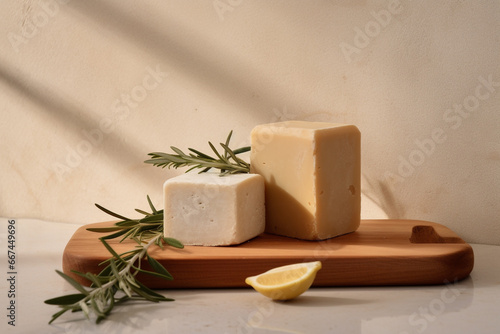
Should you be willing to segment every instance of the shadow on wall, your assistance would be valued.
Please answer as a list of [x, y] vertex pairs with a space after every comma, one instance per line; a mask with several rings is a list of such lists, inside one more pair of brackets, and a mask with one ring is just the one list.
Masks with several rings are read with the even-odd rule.
[[[212, 50], [216, 47], [207, 40], [193, 34], [188, 29], [184, 28], [185, 24], [174, 17], [165, 17], [161, 30], [156, 26], [149, 24], [139, 17], [125, 11], [119, 6], [114, 6], [108, 2], [88, 0], [70, 3], [69, 8], [87, 16], [103, 27], [149, 52], [157, 54], [161, 59], [165, 59], [166, 64], [182, 72], [193, 80], [224, 96], [227, 100], [231, 100], [237, 105], [242, 104], [242, 94], [253, 92], [258, 95], [259, 99], [246, 99], [245, 104], [254, 111], [267, 110], [268, 106], [277, 106], [283, 103], [279, 97], [283, 95], [278, 85], [264, 84], [268, 82], [272, 82], [266, 73], [245, 62], [230, 49], [226, 48], [223, 54], [211, 52], [200, 54], [199, 49], [200, 45], [205, 45], [205, 49]], [[287, 95], [287, 105], [307, 105], [310, 110], [320, 110], [318, 103], [311, 98], [301, 96]], [[207, 10], [213, 10], [212, 3], [208, 1]], [[250, 77], [249, 73], [254, 73]]]
[[[29, 76], [19, 70], [13, 71], [6, 68], [0, 64], [0, 80], [3, 80], [7, 85], [21, 94], [32, 103], [40, 107], [52, 120], [53, 127], [74, 128], [74, 133], [80, 133], [80, 129], [95, 129], [99, 127], [99, 120], [94, 119], [90, 116], [92, 113], [79, 107], [77, 103], [71, 101], [64, 97], [54, 90], [50, 90], [47, 86], [28, 78]], [[113, 159], [116, 164], [120, 164], [124, 162], [144, 156], [144, 152], [138, 146], [131, 143], [124, 144], [117, 133], [110, 132], [106, 134], [106, 140], [114, 149], [106, 151]], [[148, 173], [138, 173], [138, 177], [142, 177], [148, 179]]]
[[404, 219], [405, 215], [405, 210], [404, 205], [396, 199], [394, 193], [386, 183], [377, 179], [371, 179], [365, 174], [362, 175], [364, 182], [362, 192], [365, 196], [375, 203], [387, 216], [390, 219]]

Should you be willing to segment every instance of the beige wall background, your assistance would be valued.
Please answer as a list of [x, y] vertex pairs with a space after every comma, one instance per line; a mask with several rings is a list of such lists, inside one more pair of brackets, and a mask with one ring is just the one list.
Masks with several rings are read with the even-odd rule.
[[257, 124], [291, 119], [353, 123], [362, 130], [363, 218], [403, 218], [428, 220], [447, 225], [469, 242], [500, 244], [500, 39], [500, 1], [377, 1], [373, 0], [287, 1], [216, 0], [202, 1], [26, 0], [1, 2], [0, 41], [0, 217], [28, 217], [83, 224], [110, 219], [92, 205], [97, 203], [123, 214], [133, 215], [133, 208], [147, 208], [146, 194], [161, 208], [163, 181], [183, 171], [159, 169], [143, 163], [150, 151], [167, 151], [171, 145], [184, 149], [192, 147], [208, 151], [207, 141], [222, 142], [230, 130], [234, 130], [233, 147], [248, 145], [250, 130]]

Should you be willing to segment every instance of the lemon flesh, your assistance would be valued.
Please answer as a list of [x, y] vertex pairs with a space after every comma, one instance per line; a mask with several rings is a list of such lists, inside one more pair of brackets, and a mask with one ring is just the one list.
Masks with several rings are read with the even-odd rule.
[[246, 278], [245, 282], [261, 294], [274, 300], [289, 300], [297, 297], [309, 289], [315, 279], [317, 271], [320, 270], [322, 266], [320, 261], [313, 261], [315, 262], [298, 263], [275, 268], [258, 275]]

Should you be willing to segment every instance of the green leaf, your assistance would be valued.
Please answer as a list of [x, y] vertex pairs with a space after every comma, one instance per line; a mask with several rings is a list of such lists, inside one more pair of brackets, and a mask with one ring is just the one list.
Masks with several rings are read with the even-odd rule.
[[150, 222], [154, 221], [159, 222], [163, 222], [163, 213], [157, 213], [153, 215], [150, 215], [139, 220], [140, 223], [146, 222]]
[[77, 303], [83, 299], [87, 297], [87, 295], [83, 294], [71, 294], [63, 296], [62, 296], [50, 299], [44, 301], [45, 304], [54, 305], [71, 305]]
[[140, 288], [132, 285], [131, 288], [135, 293], [149, 301], [153, 302], [158, 303], [160, 300], [154, 296], [150, 295], [146, 292]]
[[[229, 146], [229, 144], [233, 131], [231, 130], [227, 138], [226, 139], [225, 145], [228, 146]], [[228, 158], [228, 152], [226, 152], [228, 151], [224, 152], [224, 157], [226, 161]]]
[[208, 142], [208, 143], [210, 147], [220, 160], [221, 160], [226, 163], [228, 163], [227, 159], [224, 158], [226, 157], [221, 156], [215, 147], [211, 142]]
[[119, 232], [102, 237], [102, 239], [106, 240], [111, 239], [113, 239], [123, 235], [127, 233], [130, 229], [131, 228], [122, 228]]
[[224, 144], [220, 143], [220, 144], [224, 149], [228, 155], [230, 155], [233, 160], [239, 164], [244, 165], [246, 165], [246, 161], [245, 163], [242, 159], [238, 158], [230, 148]]
[[112, 232], [125, 229], [127, 227], [114, 226], [112, 227], [92, 228], [87, 228], [86, 230], [91, 232], [95, 232], [102, 233]]
[[113, 212], [107, 209], [96, 203], [95, 202], [95, 206], [106, 213], [117, 218], [124, 220], [132, 220], [126, 217]]
[[52, 314], [52, 319], [50, 320], [48, 324], [49, 324], [49, 325], [63, 314], [70, 309], [65, 308], [63, 309], [62, 310], [58, 312], [53, 315]]
[[95, 275], [91, 273], [86, 273], [85, 278], [92, 282], [92, 286], [95, 287], [101, 287], [102, 285], [100, 279]]
[[151, 271], [145, 270], [135, 266], [132, 266], [133, 269], [138, 271], [139, 272], [149, 275], [158, 277], [164, 279], [169, 280], [173, 280], [173, 277], [171, 276], [166, 276], [157, 272], [153, 271]]
[[176, 248], [183, 249], [184, 247], [184, 246], [179, 240], [169, 237], [164, 237], [163, 240], [169, 245]]
[[136, 220], [129, 220], [127, 221], [123, 221], [115, 223], [115, 225], [119, 226], [123, 226], [132, 227], [138, 224], [138, 221]]
[[181, 150], [173, 146], [170, 146], [171, 149], [180, 156], [185, 156], [186, 154]]
[[197, 150], [190, 148], [189, 149], [189, 150], [196, 154], [199, 157], [205, 159], [211, 160], [215, 160], [214, 158]]
[[91, 303], [90, 303], [94, 312], [98, 317], [97, 321], [96, 319], [96, 323], [97, 323], [104, 319], [109, 313], [113, 307], [114, 305], [114, 298], [109, 298], [105, 300], [110, 302], [110, 304], [106, 307], [104, 304], [105, 308], [101, 309], [99, 305], [97, 303], [95, 299], [91, 299]]
[[228, 146], [229, 146], [230, 140], [232, 136], [233, 132], [233, 130], [231, 130], [228, 135], [226, 139], [225, 145]]
[[147, 254], [146, 253], [146, 257], [148, 262], [155, 271], [159, 274], [163, 276], [167, 279], [172, 280], [173, 278], [171, 274], [166, 270], [164, 266], [155, 259]]
[[234, 150], [233, 151], [233, 152], [235, 155], [247, 152], [251, 150], [251, 147], [249, 146], [245, 146], [247, 147], [242, 147], [238, 149]]
[[119, 272], [117, 268], [116, 264], [114, 260], [111, 260], [110, 262], [110, 266], [112, 274], [117, 278], [119, 277]]
[[152, 211], [155, 216], [158, 213], [151, 200], [148, 194], [147, 196], [147, 200]]
[[75, 280], [69, 276], [58, 270], [55, 271], [62, 277], [76, 289], [82, 293], [83, 294], [88, 295], [89, 293], [82, 285]]
[[130, 228], [120, 241], [120, 243], [127, 239], [128, 237], [129, 239], [131, 235], [134, 234], [137, 228], [138, 227], [133, 227], [135, 228]]
[[162, 154], [157, 160], [157, 162], [170, 164], [171, 163], [185, 163], [185, 159], [177, 155], [169, 154]]
[[135, 211], [146, 216], [150, 215], [151, 214], [143, 210], [139, 209], [136, 208]]
[[[119, 261], [124, 262], [124, 261], [114, 250], [105, 240], [104, 238], [99, 238], [99, 239], [110, 253]], [[113, 263], [113, 262], [114, 261], [110, 262]]]
[[80, 272], [75, 270], [71, 270], [71, 272], [72, 272], [79, 276], [88, 280], [92, 283], [91, 287], [100, 286], [101, 286], [101, 282], [98, 277], [98, 276], [93, 274], [89, 272], [85, 273]]
[[112, 272], [111, 267], [112, 266], [108, 265], [100, 272], [99, 273], [97, 276], [101, 278], [105, 278], [110, 277]]
[[160, 301], [174, 301], [174, 299], [165, 297], [162, 295], [157, 293], [141, 283], [142, 282], [137, 281], [137, 282], [142, 290], [150, 295], [155, 297]]

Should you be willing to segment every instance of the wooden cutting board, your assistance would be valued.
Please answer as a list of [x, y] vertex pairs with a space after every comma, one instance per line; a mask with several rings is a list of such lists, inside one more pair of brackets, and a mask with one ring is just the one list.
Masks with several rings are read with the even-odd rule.
[[[473, 269], [474, 257], [472, 248], [447, 227], [433, 222], [410, 220], [362, 220], [359, 229], [353, 233], [323, 241], [306, 241], [267, 234], [263, 234], [241, 245], [220, 247], [187, 246], [183, 249], [167, 247], [163, 250], [155, 246], [149, 253], [165, 266], [174, 278], [173, 282], [147, 275], [139, 276], [140, 281], [152, 288], [223, 288], [248, 286], [244, 283], [246, 277], [258, 274], [275, 267], [295, 263], [321, 260], [323, 268], [317, 274], [314, 286], [348, 286], [413, 285], [443, 284], [460, 280], [468, 276]], [[111, 256], [98, 239], [102, 234], [86, 231], [88, 227], [112, 226], [113, 222], [85, 225], [77, 230], [66, 246], [63, 257], [63, 271], [84, 285], [89, 283], [70, 270], [98, 273], [102, 269], [97, 265]], [[119, 243], [117, 238], [108, 242], [119, 253], [132, 249], [136, 244], [129, 240]], [[150, 268], [146, 262], [143, 265], [145, 269]]]

